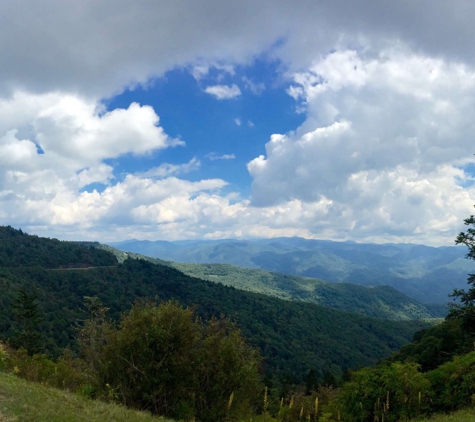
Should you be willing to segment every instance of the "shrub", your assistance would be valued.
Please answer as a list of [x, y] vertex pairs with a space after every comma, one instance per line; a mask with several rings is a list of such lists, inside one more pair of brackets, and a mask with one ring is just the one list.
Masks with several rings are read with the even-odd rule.
[[158, 306], [149, 302], [136, 303], [129, 312], [123, 315], [119, 328], [102, 330], [95, 327], [96, 332], [107, 333], [104, 347], [94, 349], [94, 353], [86, 353], [87, 358], [97, 360], [89, 363], [92, 367], [97, 368], [100, 382], [109, 397], [120, 401], [129, 406], [177, 419], [187, 419], [196, 418], [206, 421], [236, 420], [249, 412], [250, 402], [259, 389], [258, 369], [260, 362], [257, 352], [244, 341], [238, 329], [229, 320], [213, 319], [207, 324], [196, 318], [191, 309], [184, 309], [176, 303], [168, 302]]
[[427, 412], [429, 407], [429, 399], [430, 383], [419, 371], [419, 365], [412, 363], [394, 363], [388, 366], [384, 366], [365, 368], [352, 374], [351, 381], [344, 384], [336, 401], [336, 410], [341, 412], [341, 419], [347, 422], [362, 422], [378, 420], [383, 420], [387, 422], [406, 420]]
[[9, 350], [4, 361], [4, 370], [10, 370], [20, 377], [32, 382], [36, 382], [71, 391], [76, 391], [91, 382], [91, 377], [88, 373], [87, 368], [84, 361], [72, 358], [70, 350], [66, 350], [63, 355], [55, 362], [49, 359], [46, 355], [40, 354], [29, 356], [25, 349]]
[[466, 355], [454, 358], [453, 360], [442, 365], [438, 368], [428, 373], [427, 376], [431, 383], [434, 394], [433, 401], [433, 407], [435, 411], [451, 411], [472, 405], [475, 393], [475, 351]]

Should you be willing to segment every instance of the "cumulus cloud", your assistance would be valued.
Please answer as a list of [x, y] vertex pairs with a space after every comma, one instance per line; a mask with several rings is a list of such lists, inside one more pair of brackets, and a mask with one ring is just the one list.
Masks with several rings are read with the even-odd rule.
[[20, 92], [11, 98], [0, 100], [0, 111], [2, 118], [0, 125], [0, 197], [1, 207], [0, 222], [4, 224], [41, 221], [50, 223], [67, 224], [77, 221], [74, 216], [78, 216], [81, 222], [87, 214], [86, 210], [80, 211], [79, 205], [84, 203], [80, 195], [80, 189], [93, 183], [109, 184], [114, 177], [112, 165], [104, 163], [106, 159], [116, 158], [126, 154], [144, 155], [184, 143], [167, 136], [159, 125], [159, 118], [151, 107], [133, 103], [126, 109], [116, 109], [107, 113], [100, 103], [88, 101], [79, 97], [60, 93], [37, 95]]
[[235, 98], [241, 95], [241, 91], [237, 85], [233, 84], [232, 86], [223, 85], [219, 85], [209, 86], [205, 88], [204, 92], [213, 96], [217, 99], [220, 100], [230, 99]]
[[[475, 133], [475, 125], [471, 116], [475, 101], [475, 71], [465, 65], [396, 49], [385, 51], [376, 56], [350, 50], [334, 52], [314, 62], [309, 71], [296, 73], [290, 93], [305, 106], [307, 120], [293, 133], [286, 135], [274, 134], [266, 145], [266, 154], [256, 158], [247, 165], [252, 178], [252, 203], [258, 206], [270, 206], [296, 200], [312, 203], [324, 200], [329, 201], [327, 220], [354, 238], [377, 236], [415, 236], [428, 233], [452, 236], [475, 199], [475, 189], [464, 166], [473, 161], [471, 140]], [[468, 186], [462, 188], [462, 181], [468, 181]]]
[[[429, 0], [401, 4], [376, 1], [325, 0], [320, 2], [277, 0], [226, 2], [212, 0], [205, 2], [140, 0], [135, 3], [107, 0], [69, 4], [55, 0], [39, 0], [33, 11], [30, 2], [6, 0], [0, 6], [3, 18], [0, 34], [0, 223], [21, 225], [77, 238], [78, 232], [89, 236], [186, 238], [191, 237], [238, 237], [286, 235], [345, 239], [439, 241], [451, 237], [475, 199], [472, 175], [466, 170], [471, 158], [474, 129], [471, 119], [475, 98], [473, 2]], [[179, 67], [187, 68], [199, 82], [214, 74], [232, 76], [236, 67], [248, 65], [261, 53], [278, 64], [283, 77], [293, 78], [288, 92], [296, 101], [296, 110], [307, 115], [304, 124], [293, 132], [273, 135], [262, 154], [247, 165], [253, 180], [251, 201], [239, 197], [221, 178], [191, 182], [173, 177], [199, 168], [199, 160], [183, 164], [161, 164], [152, 169], [115, 180], [113, 159], [126, 155], [146, 155], [184, 143], [169, 137], [161, 128], [159, 118], [151, 107], [132, 104], [127, 108], [107, 111], [100, 101]], [[238, 85], [211, 85], [204, 91], [218, 99], [230, 99], [242, 94]], [[243, 88], [258, 94], [266, 87], [250, 79], [241, 80]], [[208, 159], [233, 159], [231, 153]], [[90, 185], [103, 184], [104, 190], [91, 190]]]

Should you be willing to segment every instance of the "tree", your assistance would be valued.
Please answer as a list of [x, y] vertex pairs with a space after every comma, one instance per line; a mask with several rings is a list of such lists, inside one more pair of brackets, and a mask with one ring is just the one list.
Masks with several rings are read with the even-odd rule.
[[238, 419], [249, 411], [250, 403], [260, 389], [259, 371], [260, 359], [256, 351], [247, 344], [234, 324], [225, 319], [213, 319], [206, 323], [195, 317], [192, 309], [185, 309], [175, 302], [167, 302], [158, 306], [151, 302], [141, 302], [135, 304], [129, 312], [123, 315], [118, 328], [109, 326], [102, 347], [89, 354], [87, 349], [92, 347], [92, 342], [83, 342], [92, 336], [81, 336], [82, 347], [87, 350], [83, 354], [96, 362], [90, 362], [92, 367], [98, 368], [100, 385], [107, 385], [111, 396], [116, 398], [128, 406], [148, 410], [154, 413], [177, 419], [191, 419], [219, 421]]
[[336, 388], [338, 383], [335, 377], [332, 372], [328, 371], [324, 374], [324, 375], [322, 383], [323, 386], [328, 387]]
[[29, 291], [24, 287], [19, 290], [17, 298], [12, 304], [13, 314], [15, 321], [13, 328], [14, 333], [10, 341], [13, 347], [25, 349], [29, 355], [40, 353], [42, 349], [42, 335], [38, 327], [42, 321], [42, 317], [39, 308], [36, 293]]
[[[459, 303], [455, 303], [451, 305], [452, 308], [448, 318], [461, 318], [463, 322], [463, 326], [469, 335], [473, 336], [475, 333], [475, 274], [469, 274], [467, 281], [467, 283], [470, 287], [466, 290], [462, 289], [455, 289], [450, 296], [459, 300]], [[468, 259], [475, 260], [475, 216], [471, 215], [470, 217], [464, 220], [464, 225], [469, 226], [465, 232], [460, 232], [455, 241], [456, 245], [463, 244], [467, 246], [468, 250], [466, 257]]]
[[107, 315], [109, 308], [104, 307], [101, 301], [98, 297], [94, 297], [84, 296], [84, 302], [85, 312], [88, 318], [84, 321], [82, 326], [78, 329], [79, 335], [79, 343], [82, 356], [89, 365], [95, 375], [99, 377], [103, 370], [105, 364], [103, 360], [104, 356], [104, 349], [106, 346], [112, 329], [112, 325]]
[[305, 395], [311, 395], [312, 393], [313, 392], [318, 390], [319, 386], [316, 374], [314, 370], [315, 369], [310, 369], [306, 379]]

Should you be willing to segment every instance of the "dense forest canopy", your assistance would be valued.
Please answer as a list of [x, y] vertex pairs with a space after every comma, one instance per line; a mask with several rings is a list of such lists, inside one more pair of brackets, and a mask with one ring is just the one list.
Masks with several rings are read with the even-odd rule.
[[[390, 354], [409, 341], [415, 331], [425, 326], [423, 322], [399, 322], [383, 321], [334, 310], [308, 303], [295, 303], [239, 290], [187, 276], [175, 269], [141, 260], [128, 259], [119, 265], [111, 253], [77, 244], [33, 237], [9, 228], [2, 228], [4, 240], [0, 246], [0, 254], [7, 257], [6, 250], [13, 245], [26, 251], [20, 267], [18, 258], [12, 266], [6, 258], [0, 272], [0, 331], [4, 337], [10, 336], [13, 319], [10, 305], [15, 299], [20, 289], [25, 287], [37, 293], [40, 308], [44, 314], [40, 327], [43, 333], [46, 349], [55, 356], [66, 346], [75, 347], [75, 324], [84, 317], [81, 309], [84, 296], [98, 296], [110, 310], [110, 315], [116, 319], [140, 297], [155, 298], [160, 301], [174, 299], [186, 306], [195, 306], [198, 314], [204, 317], [225, 315], [235, 320], [246, 338], [260, 350], [265, 359], [264, 365], [269, 374], [291, 374], [298, 379], [303, 379], [310, 369], [315, 369], [320, 377], [329, 369], [336, 365], [342, 369], [354, 368], [370, 364]], [[86, 263], [102, 268], [72, 270], [67, 268]], [[54, 262], [46, 260], [48, 248], [55, 247]]]

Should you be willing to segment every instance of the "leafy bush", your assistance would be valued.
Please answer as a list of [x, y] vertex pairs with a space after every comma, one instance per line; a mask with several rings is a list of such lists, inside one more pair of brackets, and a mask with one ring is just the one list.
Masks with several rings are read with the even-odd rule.
[[108, 328], [100, 332], [107, 333], [104, 347], [88, 354], [90, 366], [98, 368], [99, 380], [111, 399], [116, 399], [132, 407], [149, 410], [154, 413], [178, 419], [189, 419], [194, 417], [204, 421], [236, 420], [249, 412], [252, 399], [256, 397], [260, 387], [258, 371], [260, 360], [256, 351], [246, 344], [235, 325], [225, 319], [213, 319], [207, 324], [196, 318], [191, 309], [184, 309], [176, 303], [168, 302], [158, 306], [149, 302], [135, 304], [123, 317], [118, 329]]
[[462, 408], [474, 404], [475, 392], [475, 351], [466, 355], [454, 358], [453, 360], [442, 365], [438, 368], [428, 373], [427, 376], [431, 383], [433, 392], [433, 402], [432, 406], [435, 411], [450, 411]]
[[3, 365], [3, 369], [14, 372], [16, 375], [29, 381], [36, 382], [71, 391], [77, 391], [82, 387], [91, 382], [91, 377], [88, 372], [84, 361], [72, 357], [70, 351], [66, 350], [61, 358], [56, 362], [49, 359], [46, 355], [40, 354], [29, 356], [25, 349], [8, 350], [8, 354], [4, 354]]
[[342, 420], [349, 422], [368, 422], [377, 420], [390, 422], [409, 419], [425, 413], [429, 407], [430, 383], [419, 371], [419, 365], [412, 363], [394, 363], [388, 366], [384, 366], [365, 368], [352, 374], [351, 381], [343, 385], [336, 401], [335, 409], [341, 413]]

